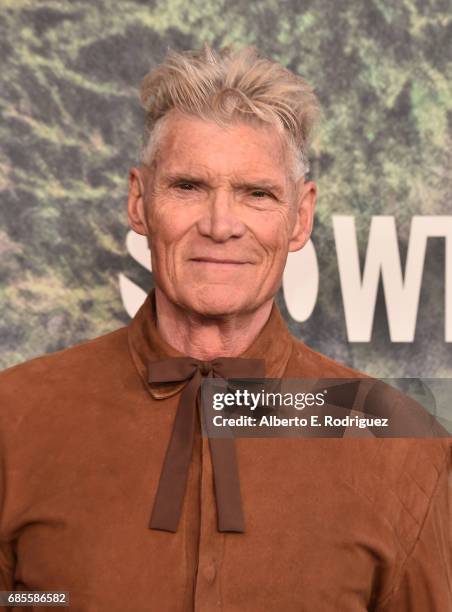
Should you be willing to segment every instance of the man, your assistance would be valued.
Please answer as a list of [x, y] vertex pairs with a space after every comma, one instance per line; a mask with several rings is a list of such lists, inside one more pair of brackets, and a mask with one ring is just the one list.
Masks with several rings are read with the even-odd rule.
[[450, 450], [448, 440], [251, 438], [213, 440], [202, 436], [196, 404], [201, 381], [207, 377], [344, 378], [362, 375], [314, 351], [291, 335], [274, 302], [288, 253], [304, 247], [311, 233], [317, 186], [306, 178], [306, 146], [317, 111], [316, 97], [303, 79], [250, 50], [214, 52], [206, 46], [202, 51], [169, 54], [164, 63], [144, 78], [141, 93], [148, 123], [141, 167], [131, 169], [128, 209], [130, 227], [148, 237], [155, 287], [128, 326], [80, 345], [6, 370], [0, 377], [0, 431], [2, 468], [0, 474], [0, 587], [5, 590], [69, 591], [71, 610], [81, 611], [314, 611], [443, 612], [452, 608], [449, 496]]

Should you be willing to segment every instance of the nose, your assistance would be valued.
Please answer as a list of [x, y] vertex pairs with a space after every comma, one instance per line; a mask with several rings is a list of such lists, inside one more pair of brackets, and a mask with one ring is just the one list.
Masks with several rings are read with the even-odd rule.
[[205, 211], [198, 221], [197, 225], [199, 233], [204, 237], [208, 237], [217, 242], [224, 242], [233, 237], [239, 237], [243, 235], [245, 231], [245, 226], [238, 215], [238, 210], [234, 203], [232, 194], [225, 190], [217, 190], [206, 203]]

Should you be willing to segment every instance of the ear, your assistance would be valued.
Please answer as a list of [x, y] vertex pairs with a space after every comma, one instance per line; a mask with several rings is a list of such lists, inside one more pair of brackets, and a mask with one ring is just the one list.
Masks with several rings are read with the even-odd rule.
[[128, 217], [129, 225], [136, 233], [143, 235], [148, 235], [148, 231], [145, 214], [144, 195], [144, 185], [142, 176], [138, 168], [131, 168], [128, 181], [129, 185], [128, 200]]
[[305, 182], [301, 181], [297, 189], [296, 214], [296, 221], [294, 226], [289, 244], [289, 252], [300, 250], [306, 243], [311, 235], [313, 224], [315, 207], [317, 196], [317, 184], [313, 181]]

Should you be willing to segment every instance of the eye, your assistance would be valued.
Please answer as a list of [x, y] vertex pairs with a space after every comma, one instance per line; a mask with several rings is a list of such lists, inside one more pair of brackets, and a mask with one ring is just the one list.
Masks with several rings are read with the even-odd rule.
[[175, 185], [177, 188], [188, 191], [193, 190], [195, 187], [196, 186], [192, 183], [188, 182], [180, 182]]
[[272, 197], [271, 194], [265, 191], [261, 190], [253, 190], [251, 193], [252, 196], [255, 197], [259, 199], [261, 199], [265, 197]]

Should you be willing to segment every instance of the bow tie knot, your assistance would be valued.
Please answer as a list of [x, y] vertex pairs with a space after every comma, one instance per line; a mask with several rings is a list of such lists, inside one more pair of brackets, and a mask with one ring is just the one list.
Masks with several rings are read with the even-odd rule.
[[198, 367], [202, 376], [207, 376], [211, 373], [213, 373], [213, 366], [211, 362], [207, 361], [201, 361]]
[[[170, 440], [165, 457], [149, 527], [155, 529], [176, 532], [187, 482], [196, 426], [197, 395], [204, 377], [239, 378], [263, 378], [265, 374], [265, 361], [261, 359], [227, 358], [223, 357], [209, 362], [189, 357], [177, 357], [148, 363], [148, 383], [163, 383], [188, 381], [182, 390]], [[209, 438], [209, 442], [214, 473], [219, 531], [244, 532], [244, 526], [237, 461], [235, 451], [235, 442], [233, 438]]]

